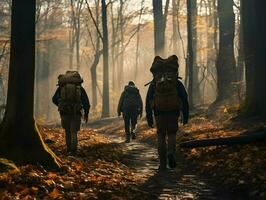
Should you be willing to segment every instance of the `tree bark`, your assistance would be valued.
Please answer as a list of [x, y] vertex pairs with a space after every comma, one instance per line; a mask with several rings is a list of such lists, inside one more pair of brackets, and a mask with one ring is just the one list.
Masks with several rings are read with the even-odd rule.
[[178, 54], [178, 46], [177, 44], [178, 40], [177, 36], [178, 32], [177, 28], [178, 20], [177, 21], [178, 13], [177, 4], [176, 0], [172, 0], [172, 24], [173, 28], [171, 29], [173, 29], [172, 44], [173, 52], [174, 54]]
[[192, 24], [192, 34], [193, 58], [193, 96], [193, 103], [197, 102], [198, 103], [200, 102], [200, 98], [199, 83], [199, 67], [197, 64], [197, 41], [198, 37], [197, 30], [197, 0], [191, 0], [191, 6]]
[[139, 59], [139, 53], [140, 37], [140, 29], [142, 16], [144, 9], [144, 0], [142, 0], [141, 3], [141, 7], [139, 15], [137, 30], [136, 48], [135, 59], [135, 68], [134, 79], [136, 83], [138, 75]]
[[52, 151], [45, 145], [36, 127], [33, 115], [34, 94], [35, 50], [35, 8], [36, 4], [35, 0], [27, 0], [23, 1], [19, 0], [12, 0], [12, 7], [11, 30], [11, 48], [9, 74], [8, 88], [7, 103], [7, 107], [4, 118], [0, 128], [0, 155], [14, 161], [16, 165], [33, 164], [40, 164], [45, 167], [58, 169], [60, 165], [56, 160], [56, 158]]
[[124, 18], [123, 14], [124, 4], [123, 0], [120, 0], [119, 16], [119, 20], [120, 28], [119, 26], [120, 36], [120, 53], [118, 63], [118, 77], [117, 82], [118, 80], [118, 85], [119, 89], [123, 87], [124, 81], [124, 47], [125, 49], [124, 40], [124, 23]]
[[241, 0], [241, 11], [243, 27], [244, 44], [245, 62], [246, 86], [246, 94], [245, 107], [244, 109], [248, 115], [260, 115], [265, 116], [266, 110], [266, 87], [265, 89], [266, 81], [265, 76], [266, 70], [266, 66], [265, 52], [266, 38], [265, 40], [266, 29], [263, 23], [266, 17], [265, 13], [266, 3], [265, 1], [253, 1]]
[[164, 21], [162, 5], [162, 0], [153, 0], [153, 9], [154, 27], [154, 44], [155, 56], [164, 56], [165, 46], [165, 41], [164, 30], [162, 30], [162, 27], [164, 27]]
[[266, 40], [266, 29], [265, 24], [266, 16], [265, 12], [266, 6], [266, 2], [264, 1], [255, 1], [255, 9], [256, 33], [255, 40], [255, 76], [256, 86], [254, 89], [256, 90], [257, 96], [256, 94], [258, 108], [257, 110], [257, 114], [260, 115], [266, 116], [266, 80], [265, 76], [266, 72], [266, 58], [265, 54]]
[[117, 43], [116, 45], [117, 37], [117, 31], [118, 29], [116, 25], [115, 24], [115, 20], [113, 8], [113, 4], [111, 4], [111, 20], [112, 38], [112, 42], [113, 44], [111, 50], [112, 68], [112, 88], [114, 92], [118, 87], [117, 80], [116, 82], [117, 74], [117, 59], [115, 55], [116, 53], [117, 55]]
[[187, 35], [188, 39], [187, 46], [188, 44], [187, 51], [187, 59], [188, 76], [189, 82], [188, 91], [190, 108], [193, 108], [194, 104], [193, 97], [194, 73], [193, 69], [194, 64], [194, 60], [193, 45], [192, 25], [193, 20], [192, 13], [192, 0], [187, 0]]
[[95, 109], [97, 105], [97, 77], [97, 66], [99, 62], [100, 58], [100, 57], [102, 53], [98, 51], [96, 51], [95, 54], [93, 64], [92, 64], [90, 69], [91, 73], [92, 85], [92, 95], [93, 99], [92, 104], [92, 108]]
[[[69, 69], [73, 69], [73, 61], [74, 47], [75, 43], [73, 42], [75, 42], [74, 35], [74, 28], [72, 27], [68, 28], [70, 29], [69, 32]], [[72, 23], [72, 22], [73, 21], [69, 22]]]
[[215, 102], [219, 102], [228, 99], [232, 98], [235, 94], [235, 87], [233, 84], [236, 80], [236, 66], [234, 54], [234, 44], [235, 22], [235, 16], [233, 10], [233, 0], [226, 0], [222, 1], [218, 1], [218, 5], [219, 27], [219, 51], [216, 64], [217, 72], [217, 85], [218, 95]]
[[[99, 14], [100, 2], [99, 0], [95, 0], [95, 13], [96, 17], [95, 21], [91, 11], [91, 10], [87, 1], [86, 2], [88, 9], [89, 12], [94, 23], [96, 31], [95, 30], [96, 38], [95, 53], [93, 62], [90, 68], [92, 85], [92, 99], [93, 97], [92, 104], [92, 108], [95, 109], [98, 103], [97, 86], [98, 86], [97, 81], [97, 67], [99, 63], [101, 55], [102, 55], [102, 50], [100, 50], [100, 44], [102, 37], [102, 35], [99, 29]], [[89, 30], [88, 29], [90, 36], [91, 34]], [[92, 40], [92, 36], [91, 35], [91, 40]]]
[[243, 25], [241, 17], [240, 16], [239, 38], [239, 43], [238, 41], [239, 45], [238, 53], [237, 66], [237, 81], [241, 83], [238, 84], [241, 84], [243, 82], [244, 78], [244, 65], [245, 67], [244, 57], [243, 34]]
[[109, 117], [110, 113], [109, 112], [109, 55], [108, 51], [109, 47], [108, 42], [109, 44], [108, 37], [107, 18], [107, 14], [106, 9], [107, 9], [105, 0], [102, 0], [102, 21], [103, 39], [103, 92], [102, 111], [102, 118]]

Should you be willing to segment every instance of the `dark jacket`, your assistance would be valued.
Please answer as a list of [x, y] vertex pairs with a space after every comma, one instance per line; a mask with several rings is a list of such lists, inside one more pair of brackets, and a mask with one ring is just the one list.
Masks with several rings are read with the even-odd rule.
[[[149, 87], [146, 98], [146, 112], [148, 124], [151, 126], [153, 125], [153, 113], [156, 117], [158, 115], [165, 114], [169, 114], [173, 113], [179, 115], [179, 111], [169, 111], [165, 112], [154, 110], [152, 109], [151, 104], [150, 102], [153, 100], [155, 91], [154, 83], [152, 82]], [[185, 124], [188, 122], [189, 112], [188, 96], [185, 88], [181, 81], [178, 80], [177, 82], [177, 86], [178, 94], [182, 102], [182, 106], [183, 122]]]
[[[87, 116], [88, 116], [88, 115], [90, 108], [90, 104], [89, 99], [85, 90], [82, 86], [81, 89], [81, 99], [82, 107], [84, 111], [84, 115]], [[58, 87], [53, 97], [52, 98], [53, 103], [57, 106], [59, 106], [60, 94], [60, 87]]]
[[132, 86], [126, 85], [128, 86], [125, 86], [124, 90], [121, 95], [119, 101], [117, 111], [118, 115], [119, 114], [126, 111], [125, 107], [126, 95], [128, 93], [135, 93], [136, 99], [134, 99], [136, 102], [137, 107], [136, 110], [138, 113], [139, 114], [141, 114], [143, 111], [143, 104], [141, 96], [139, 92], [139, 90], [136, 86]]

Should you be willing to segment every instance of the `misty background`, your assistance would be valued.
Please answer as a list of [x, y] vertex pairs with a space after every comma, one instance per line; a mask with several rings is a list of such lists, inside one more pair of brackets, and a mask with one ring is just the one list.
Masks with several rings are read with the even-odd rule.
[[[40, 123], [51, 123], [60, 119], [56, 106], [52, 104], [51, 99], [56, 89], [58, 75], [63, 73], [67, 70], [78, 70], [85, 81], [83, 85], [89, 96], [91, 105], [90, 119], [102, 117], [103, 92], [104, 94], [103, 84], [103, 65], [102, 24], [101, 0], [37, 0], [36, 35], [36, 64], [35, 97], [35, 112], [36, 120]], [[129, 80], [133, 80], [139, 88], [144, 101], [148, 87], [143, 86], [153, 78], [149, 70], [155, 56], [154, 45], [154, 8], [152, 0], [115, 0], [106, 2], [109, 47], [108, 51], [109, 61], [109, 92], [110, 116], [115, 116], [119, 97], [125, 85]], [[193, 70], [194, 74], [193, 98], [195, 106], [205, 106], [210, 104], [217, 98], [217, 80], [216, 61], [219, 49], [219, 27], [216, 0], [195, 0], [191, 8], [193, 16], [192, 39], [194, 56]], [[189, 82], [187, 57], [188, 58], [187, 4], [186, 0], [165, 0], [162, 5], [163, 17], [165, 24], [165, 39], [164, 52], [159, 54], [164, 58], [174, 54], [178, 56], [180, 65], [179, 74], [188, 89]], [[11, 0], [0, 0], [0, 106], [4, 107], [6, 99], [9, 61], [10, 23], [11, 9]], [[233, 46], [234, 52], [233, 56], [236, 62], [237, 76], [241, 77], [234, 83], [238, 90], [237, 97], [239, 102], [243, 100], [244, 76], [243, 64], [241, 60], [241, 41], [239, 1], [235, 0], [233, 5], [234, 19], [234, 42]]]

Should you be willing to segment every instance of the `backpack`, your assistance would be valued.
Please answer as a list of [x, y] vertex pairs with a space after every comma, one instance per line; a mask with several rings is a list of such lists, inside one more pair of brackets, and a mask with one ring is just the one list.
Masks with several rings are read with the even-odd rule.
[[178, 76], [178, 60], [176, 56], [172, 56], [166, 59], [162, 59], [158, 55], [154, 60], [153, 64], [151, 68], [151, 72], [153, 73], [154, 80], [153, 78], [153, 83], [155, 91], [153, 100], [152, 104], [153, 108], [159, 111], [176, 111], [180, 110], [181, 106], [181, 100], [178, 94], [177, 86]]
[[122, 107], [124, 111], [137, 111], [139, 107], [140, 103], [139, 102], [139, 91], [136, 87], [130, 86], [126, 86], [124, 92], [124, 98]]
[[61, 114], [75, 114], [80, 113], [81, 109], [82, 109], [81, 94], [81, 84], [83, 81], [81, 77], [77, 71], [68, 71], [64, 74], [59, 76], [58, 79], [58, 84], [60, 89], [59, 110]]

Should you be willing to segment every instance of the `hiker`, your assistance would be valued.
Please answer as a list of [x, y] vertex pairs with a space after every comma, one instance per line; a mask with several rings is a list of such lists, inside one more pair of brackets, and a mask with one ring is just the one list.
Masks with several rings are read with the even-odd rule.
[[53, 103], [58, 106], [58, 110], [60, 114], [62, 127], [65, 129], [65, 135], [67, 150], [67, 152], [71, 153], [75, 153], [77, 150], [78, 141], [77, 138], [77, 134], [80, 129], [82, 113], [83, 110], [83, 118], [86, 123], [88, 121], [88, 117], [90, 106], [89, 100], [85, 89], [80, 85], [84, 82], [80, 75], [77, 71], [67, 71], [66, 73], [58, 76], [58, 87], [52, 99]]
[[[155, 116], [156, 126], [157, 126], [158, 148], [159, 159], [160, 161], [159, 170], [167, 170], [167, 159], [169, 168], [176, 168], [176, 135], [178, 128], [178, 120], [181, 110], [183, 115], [183, 125], [188, 123], [189, 106], [188, 104], [187, 93], [182, 83], [179, 79], [178, 74], [178, 60], [177, 56], [173, 55], [165, 59], [163, 59], [157, 55], [154, 59], [152, 66], [150, 70], [153, 75], [153, 79], [150, 84], [147, 94], [146, 101], [146, 108], [147, 120], [149, 127], [153, 127], [153, 115]], [[167, 143], [166, 140], [166, 135], [167, 137]]]
[[129, 143], [131, 138], [134, 139], [136, 138], [136, 126], [138, 117], [138, 115], [141, 119], [143, 110], [143, 105], [140, 93], [139, 94], [139, 89], [136, 87], [134, 82], [133, 81], [129, 81], [128, 85], [125, 86], [124, 90], [121, 95], [119, 102], [117, 112], [119, 117], [120, 115], [121, 117], [121, 113], [123, 113], [124, 122], [126, 137], [126, 143]]

